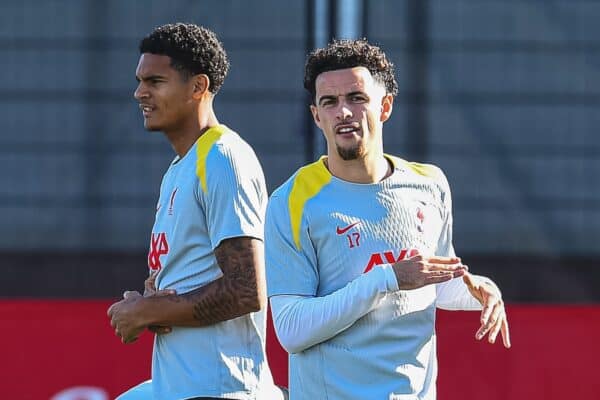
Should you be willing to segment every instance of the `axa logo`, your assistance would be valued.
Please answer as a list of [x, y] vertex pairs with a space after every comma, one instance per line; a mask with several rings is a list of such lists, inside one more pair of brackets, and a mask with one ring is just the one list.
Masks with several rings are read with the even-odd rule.
[[151, 239], [150, 249], [148, 255], [148, 264], [149, 268], [153, 271], [160, 270], [162, 267], [160, 257], [164, 255], [168, 254], [169, 247], [166, 235], [164, 232], [156, 233], [152, 232]]
[[392, 251], [387, 251], [380, 253], [372, 253], [368, 262], [368, 263], [363, 272], [365, 273], [371, 270], [374, 266], [383, 264], [388, 263], [393, 263], [409, 258], [413, 257], [419, 254], [419, 251], [416, 249], [402, 249], [396, 254]]

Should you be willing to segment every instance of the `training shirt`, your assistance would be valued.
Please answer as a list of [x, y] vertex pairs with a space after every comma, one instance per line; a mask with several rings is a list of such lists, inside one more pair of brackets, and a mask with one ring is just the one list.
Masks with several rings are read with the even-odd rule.
[[[287, 306], [284, 302], [274, 302], [278, 295], [306, 296], [331, 302], [322, 332], [315, 335], [318, 339], [290, 355], [290, 394], [295, 399], [435, 399], [435, 381], [437, 366], [435, 351], [435, 307], [475, 309], [479, 307], [460, 279], [412, 290], [399, 290], [390, 264], [419, 252], [424, 255], [453, 256], [450, 190], [443, 173], [435, 166], [407, 162], [398, 158], [386, 156], [393, 165], [392, 175], [378, 183], [360, 184], [344, 181], [331, 175], [321, 160], [302, 168], [273, 193], [268, 206], [265, 233], [268, 292], [273, 304]], [[345, 304], [353, 308], [347, 312], [336, 309]], [[362, 309], [357, 316], [351, 314]]]
[[[267, 199], [266, 187], [261, 167], [252, 148], [235, 133], [222, 124], [206, 131], [182, 158], [177, 156], [167, 170], [162, 181], [148, 259], [150, 271], [160, 270], [155, 281], [158, 289], [173, 289], [181, 295], [205, 285], [223, 276], [213, 252], [223, 239], [238, 237], [263, 238], [263, 222]], [[272, 382], [264, 353], [265, 329], [265, 312], [257, 312], [205, 327], [173, 327], [172, 333], [155, 336], [152, 366], [152, 384], [155, 399], [167, 400], [200, 396], [219, 397], [234, 397], [238, 399], [257, 399], [262, 384], [269, 386]]]

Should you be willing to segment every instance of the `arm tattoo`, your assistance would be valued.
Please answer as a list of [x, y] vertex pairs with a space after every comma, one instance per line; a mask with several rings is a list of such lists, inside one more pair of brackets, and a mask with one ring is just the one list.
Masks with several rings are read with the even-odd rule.
[[193, 317], [201, 325], [209, 325], [241, 316], [250, 312], [258, 311], [265, 302], [260, 299], [264, 294], [263, 273], [262, 242], [257, 239], [246, 237], [240, 237], [224, 240], [215, 250], [215, 256], [223, 274], [221, 278], [184, 296], [189, 301], [193, 302]]

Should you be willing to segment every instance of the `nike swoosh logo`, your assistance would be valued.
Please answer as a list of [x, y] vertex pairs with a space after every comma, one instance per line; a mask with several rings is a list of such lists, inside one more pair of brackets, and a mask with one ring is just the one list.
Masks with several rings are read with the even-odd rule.
[[344, 228], [337, 227], [336, 229], [336, 233], [339, 235], [343, 234], [349, 230], [353, 227], [360, 223], [360, 221], [355, 223], [354, 223]]

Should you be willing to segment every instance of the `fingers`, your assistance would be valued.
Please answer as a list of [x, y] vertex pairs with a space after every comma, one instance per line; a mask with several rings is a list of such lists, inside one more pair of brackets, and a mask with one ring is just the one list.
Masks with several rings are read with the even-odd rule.
[[447, 281], [448, 281], [454, 278], [454, 273], [450, 271], [432, 271], [430, 272], [425, 272], [426, 275], [424, 279], [424, 285], [440, 283]]
[[465, 273], [463, 277], [463, 282], [471, 289], [475, 289], [478, 287], [478, 283], [475, 280], [472, 274], [468, 273]]
[[156, 271], [152, 271], [150, 275], [146, 278], [145, 282], [151, 282], [155, 281], [156, 278], [158, 274], [159, 270], [154, 270]]
[[393, 267], [398, 283], [400, 290], [412, 290], [427, 285], [441, 283], [457, 277], [463, 276], [466, 271], [466, 266], [460, 263], [460, 258], [456, 257], [432, 257], [428, 258], [418, 254], [411, 258], [399, 261], [393, 264]]
[[129, 344], [134, 342], [139, 338], [137, 337], [134, 337], [130, 338], [122, 338], [122, 343], [127, 344]]
[[491, 328], [488, 335], [488, 342], [492, 344], [494, 344], [497, 336], [500, 331], [502, 324], [504, 320], [504, 316], [500, 316], [498, 321], [497, 320]]
[[116, 336], [120, 338], [121, 338], [122, 343], [127, 344], [135, 342], [139, 337], [140, 333], [142, 332], [141, 330], [137, 330], [133, 331], [129, 329], [126, 327], [120, 327], [115, 324], [110, 324], [115, 328], [114, 331]]
[[441, 264], [446, 265], [457, 264], [462, 265], [461, 263], [461, 259], [458, 257], [450, 257], [432, 256], [434, 257], [429, 257], [425, 258], [426, 261], [431, 264]]
[[486, 305], [482, 311], [481, 320], [482, 324], [476, 334], [476, 339], [480, 340], [487, 334], [489, 343], [494, 344], [499, 333], [501, 334], [503, 342], [504, 348], [510, 348], [511, 346], [507, 317], [502, 300], [493, 301], [487, 304], [493, 304], [493, 306]]
[[418, 253], [415, 257], [410, 258], [410, 261], [417, 262], [421, 264], [425, 270], [432, 271], [449, 271], [466, 270], [469, 268], [467, 266], [461, 263], [461, 259], [458, 257], [440, 257], [442, 256], [424, 257]]
[[145, 290], [152, 291], [156, 290], [155, 282], [159, 271], [157, 270], [152, 272], [148, 278], [144, 281], [144, 284]]
[[502, 322], [501, 327], [501, 333], [503, 341], [504, 347], [506, 348], [510, 348], [511, 346], [510, 336], [507, 318], [506, 319], [506, 315], [505, 315]]
[[488, 302], [486, 302], [482, 310], [480, 321], [482, 325], [482, 327], [487, 327], [486, 331], [490, 328], [489, 324], [493, 322], [491, 320], [490, 322], [490, 317], [494, 311], [493, 303], [492, 303]]
[[426, 265], [428, 270], [433, 271], [451, 271], [462, 270], [466, 270], [466, 266], [463, 265], [459, 263], [451, 264], [446, 264], [432, 263], [428, 262]]
[[138, 296], [142, 296], [141, 295], [139, 292], [135, 291], [125, 291], [123, 294], [123, 298], [126, 299]]
[[495, 300], [491, 297], [488, 297], [488, 301], [485, 302], [480, 318], [481, 326], [476, 335], [476, 338], [479, 340], [485, 336], [494, 326], [498, 322], [500, 318], [500, 314], [503, 313], [503, 306], [501, 300]]
[[495, 304], [484, 323], [484, 335], [488, 332], [488, 341], [493, 344], [499, 331], [502, 319], [503, 309], [502, 303], [500, 302]]

